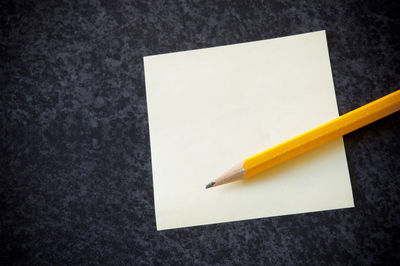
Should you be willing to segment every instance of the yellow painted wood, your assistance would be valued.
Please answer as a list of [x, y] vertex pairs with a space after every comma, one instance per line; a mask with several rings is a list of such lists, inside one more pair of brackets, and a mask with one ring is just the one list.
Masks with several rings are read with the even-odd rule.
[[246, 159], [243, 164], [243, 169], [247, 171], [244, 174], [245, 177], [251, 177], [274, 166], [286, 161], [322, 145], [334, 139], [351, 132], [399, 110], [400, 108], [400, 89], [390, 94], [354, 110], [313, 129], [253, 156]]

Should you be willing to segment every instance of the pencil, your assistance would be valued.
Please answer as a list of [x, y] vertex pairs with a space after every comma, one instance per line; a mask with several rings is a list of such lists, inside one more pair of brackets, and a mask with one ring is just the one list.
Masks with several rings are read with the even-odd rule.
[[389, 115], [396, 112], [400, 109], [400, 89], [392, 93], [370, 103], [358, 108], [302, 134], [288, 140], [244, 160], [240, 162], [211, 182], [207, 184], [206, 188], [214, 187], [220, 185], [252, 177], [268, 169], [322, 145], [334, 139], [342, 136]]

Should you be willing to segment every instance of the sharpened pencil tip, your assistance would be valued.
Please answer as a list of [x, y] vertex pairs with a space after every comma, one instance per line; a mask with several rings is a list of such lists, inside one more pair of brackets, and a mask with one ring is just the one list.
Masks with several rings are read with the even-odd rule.
[[207, 184], [205, 188], [207, 189], [211, 187], [216, 183], [214, 182], [209, 182], [211, 183]]

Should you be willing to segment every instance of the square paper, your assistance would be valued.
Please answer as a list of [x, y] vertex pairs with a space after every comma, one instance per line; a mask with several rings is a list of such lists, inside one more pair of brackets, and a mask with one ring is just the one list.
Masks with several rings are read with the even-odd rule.
[[273, 216], [354, 207], [353, 198], [343, 142], [341, 138], [245, 181], [241, 181], [205, 190], [205, 185], [238, 162], [270, 147], [313, 128], [338, 116], [336, 101], [327, 45], [325, 31], [304, 34], [274, 39], [145, 57], [144, 62], [150, 132], [156, 221], [158, 230]]

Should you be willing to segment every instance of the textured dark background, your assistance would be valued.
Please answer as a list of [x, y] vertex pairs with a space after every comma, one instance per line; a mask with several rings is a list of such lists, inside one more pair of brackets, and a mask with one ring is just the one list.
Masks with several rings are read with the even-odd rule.
[[330, 264], [344, 265], [394, 264], [400, 262], [400, 114], [395, 114], [344, 137], [356, 208], [254, 220], [156, 232], [154, 213], [149, 138], [142, 56], [257, 40], [326, 29], [339, 110], [341, 114], [400, 88], [400, 1], [178, 1], [74, 1], [37, 1], [0, 1], [1, 38], [0, 43], [1, 133], [0, 226], [0, 264], [111, 264], [259, 265]]

